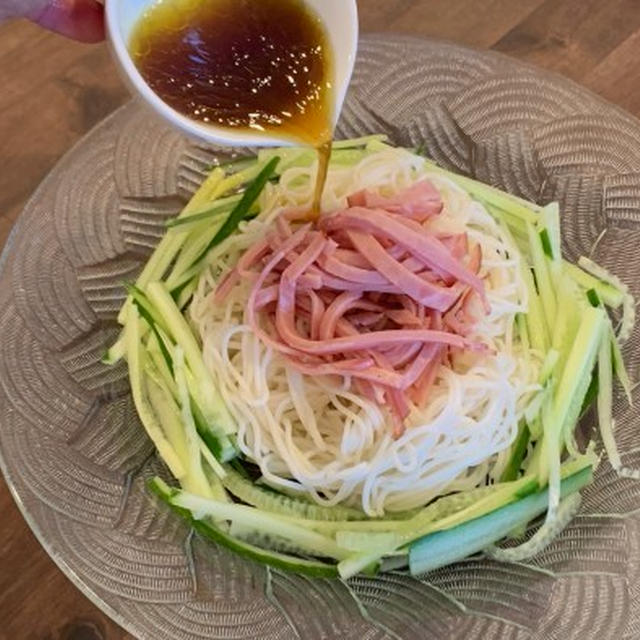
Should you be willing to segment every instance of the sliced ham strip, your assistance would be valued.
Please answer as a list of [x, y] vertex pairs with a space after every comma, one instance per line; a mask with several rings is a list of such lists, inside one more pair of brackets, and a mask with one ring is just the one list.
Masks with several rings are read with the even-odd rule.
[[359, 293], [349, 292], [343, 292], [335, 298], [333, 302], [327, 308], [321, 323], [319, 334], [319, 341], [325, 341], [334, 337], [338, 322], [342, 317], [361, 297]]
[[484, 284], [480, 278], [454, 258], [438, 239], [427, 234], [417, 234], [393, 217], [380, 210], [371, 210], [357, 207], [332, 215], [323, 222], [327, 231], [337, 228], [359, 230], [370, 234], [383, 235], [412, 251], [414, 255], [436, 269], [442, 270], [471, 287], [484, 298]]
[[358, 231], [349, 231], [348, 235], [356, 248], [371, 261], [374, 267], [405, 294], [425, 305], [444, 311], [451, 307], [458, 296], [453, 292], [444, 288], [435, 286], [411, 272], [400, 263], [389, 255], [375, 238]]
[[481, 313], [488, 310], [482, 276], [482, 255], [479, 245], [471, 246], [466, 233], [450, 234], [430, 230], [429, 219], [440, 212], [443, 203], [437, 191], [429, 181], [422, 181], [390, 198], [366, 190], [350, 196], [348, 209], [326, 215], [315, 225], [296, 223], [296, 212], [290, 209], [279, 217], [265, 238], [247, 250], [234, 268], [222, 277], [211, 300], [219, 304], [243, 280], [251, 285], [244, 319], [263, 343], [283, 356], [304, 375], [337, 377], [340, 384], [351, 382], [358, 393], [387, 408], [395, 437], [401, 437], [413, 405], [423, 406], [442, 366], [448, 366], [453, 354], [461, 350], [487, 351], [485, 346], [468, 338]]
[[342, 279], [371, 287], [388, 285], [390, 281], [380, 273], [372, 269], [364, 269], [347, 264], [332, 256], [328, 257], [324, 256], [319, 261], [319, 263], [325, 271]]
[[383, 209], [391, 213], [401, 214], [408, 218], [422, 222], [442, 211], [443, 203], [439, 193], [430, 181], [423, 180], [391, 197], [385, 197], [368, 190], [357, 192], [348, 198], [349, 207], [361, 207]]

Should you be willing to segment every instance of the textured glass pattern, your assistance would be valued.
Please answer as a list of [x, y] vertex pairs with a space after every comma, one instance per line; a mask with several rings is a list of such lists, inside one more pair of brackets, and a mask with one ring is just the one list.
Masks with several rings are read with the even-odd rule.
[[[107, 367], [98, 359], [117, 332], [115, 317], [123, 298], [122, 281], [132, 280], [163, 232], [164, 221], [180, 209], [215, 158], [229, 153], [190, 142], [132, 103], [104, 122], [68, 154], [29, 202], [3, 258], [0, 281], [0, 447], [3, 469], [27, 520], [58, 565], [90, 597], [137, 637], [152, 640], [197, 640], [206, 638], [319, 639], [532, 640], [631, 640], [640, 638], [640, 483], [617, 478], [605, 460], [599, 468], [594, 485], [586, 490], [581, 512], [563, 534], [541, 555], [526, 565], [471, 559], [417, 579], [397, 574], [348, 582], [311, 580], [264, 569], [202, 541], [173, 516], [157, 508], [144, 489], [144, 479], [162, 470], [138, 421], [128, 393], [125, 366]], [[491, 53], [480, 53], [444, 43], [405, 38], [369, 37], [362, 40], [356, 72], [338, 131], [344, 137], [384, 130], [397, 144], [423, 146], [439, 163], [542, 203], [558, 199], [562, 205], [565, 249], [570, 258], [586, 253], [622, 277], [640, 295], [640, 123], [568, 81]], [[618, 397], [614, 405], [624, 465], [640, 467], [639, 415]], [[640, 366], [640, 329], [624, 347], [633, 380]]]

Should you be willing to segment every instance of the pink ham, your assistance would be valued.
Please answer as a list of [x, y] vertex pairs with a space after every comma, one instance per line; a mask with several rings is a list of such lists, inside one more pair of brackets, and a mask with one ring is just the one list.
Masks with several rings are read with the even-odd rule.
[[383, 209], [391, 213], [400, 214], [408, 218], [422, 222], [431, 217], [438, 214], [442, 211], [443, 204], [439, 193], [432, 183], [427, 180], [423, 180], [391, 197], [385, 197], [368, 190], [358, 192], [348, 197], [348, 203], [351, 208], [355, 206], [378, 209]]
[[488, 309], [481, 272], [482, 256], [479, 245], [470, 246], [466, 234], [443, 234], [430, 230], [426, 220], [440, 211], [443, 203], [432, 184], [424, 180], [389, 199], [365, 190], [349, 198], [350, 208], [325, 216], [314, 227], [296, 222], [294, 210], [280, 215], [270, 233], [243, 254], [235, 268], [222, 278], [213, 298], [219, 302], [243, 279], [252, 283], [245, 318], [259, 338], [307, 376], [330, 376], [351, 380], [357, 392], [388, 408], [395, 438], [401, 436], [412, 405], [423, 405], [441, 367], [459, 350], [487, 351], [483, 345], [468, 338], [479, 314]]
[[357, 207], [335, 214], [322, 221], [327, 233], [336, 228], [357, 230], [376, 235], [382, 235], [403, 246], [410, 251], [427, 265], [446, 272], [458, 280], [471, 287], [484, 298], [484, 284], [479, 277], [454, 258], [444, 245], [435, 237], [426, 233], [420, 234], [415, 233], [403, 224], [381, 210], [370, 210]]
[[399, 290], [422, 304], [444, 311], [452, 306], [458, 296], [450, 290], [432, 284], [416, 275], [399, 262], [393, 258], [389, 254], [375, 238], [358, 231], [349, 231], [349, 236], [355, 247], [370, 260], [379, 273], [383, 274], [389, 281], [397, 286]]

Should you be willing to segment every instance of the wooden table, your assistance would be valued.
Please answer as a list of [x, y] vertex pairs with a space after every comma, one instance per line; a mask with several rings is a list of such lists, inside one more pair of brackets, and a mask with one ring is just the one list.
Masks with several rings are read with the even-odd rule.
[[[440, 37], [481, 48], [492, 48], [568, 76], [640, 117], [640, 2], [634, 0], [427, 0], [359, 0], [363, 31], [394, 31]], [[30, 194], [55, 163], [81, 136], [127, 99], [127, 94], [114, 69], [104, 45], [89, 47], [66, 41], [22, 21], [0, 27], [0, 246], [4, 243], [12, 225]], [[119, 640], [130, 637], [85, 598], [55, 566], [36, 541], [14, 505], [8, 491], [0, 479], [0, 640]]]

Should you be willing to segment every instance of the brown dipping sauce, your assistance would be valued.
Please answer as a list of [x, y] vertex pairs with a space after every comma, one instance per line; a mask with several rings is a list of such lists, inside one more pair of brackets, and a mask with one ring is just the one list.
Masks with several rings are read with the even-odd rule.
[[317, 147], [320, 163], [313, 210], [317, 215], [331, 149], [333, 115], [331, 94], [332, 62], [329, 40], [322, 22], [301, 0], [161, 0], [145, 13], [134, 30], [130, 43], [132, 58], [145, 81], [164, 102], [183, 115], [206, 124], [273, 135]]

